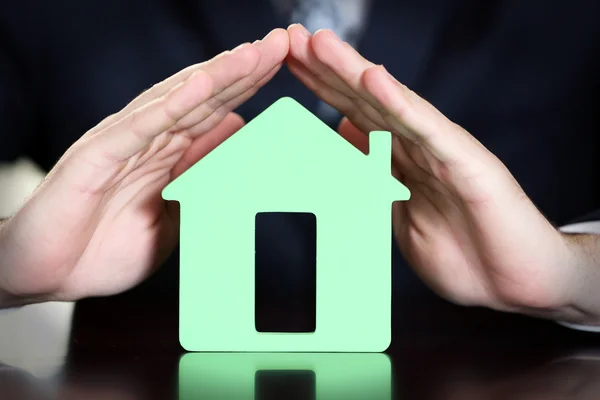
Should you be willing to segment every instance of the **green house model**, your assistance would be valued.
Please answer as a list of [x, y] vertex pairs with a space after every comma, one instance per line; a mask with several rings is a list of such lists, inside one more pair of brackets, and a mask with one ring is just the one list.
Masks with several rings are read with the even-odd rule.
[[[163, 189], [163, 199], [180, 201], [181, 215], [180, 264], [180, 344], [189, 351], [314, 352], [383, 352], [391, 342], [391, 202], [408, 200], [411, 192], [391, 175], [391, 133], [381, 131], [371, 132], [369, 136], [369, 155], [364, 154], [293, 99], [285, 97], [277, 101]], [[317, 222], [316, 291], [316, 329], [310, 333], [258, 332], [255, 325], [255, 222], [257, 214], [265, 212], [301, 212], [314, 214]]]

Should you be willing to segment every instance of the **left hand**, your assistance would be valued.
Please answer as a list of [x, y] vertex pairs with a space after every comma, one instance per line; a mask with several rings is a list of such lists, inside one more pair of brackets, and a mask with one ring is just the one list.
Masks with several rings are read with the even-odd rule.
[[175, 202], [167, 202], [160, 195], [165, 186], [244, 125], [243, 119], [232, 111], [249, 99], [278, 72], [288, 51], [289, 39], [286, 30], [274, 29], [262, 40], [243, 44], [203, 62], [188, 67], [158, 83], [134, 99], [120, 111], [108, 117], [87, 132], [71, 146], [19, 210], [0, 227], [0, 308], [44, 301], [75, 301], [83, 298], [118, 294], [133, 288], [154, 273], [176, 246], [179, 235], [179, 205]]
[[290, 38], [290, 52], [288, 66], [291, 72], [319, 97], [346, 116], [340, 124], [339, 133], [363, 152], [368, 152], [368, 132], [380, 129], [394, 133], [391, 165], [392, 173], [411, 190], [411, 200], [404, 202], [395, 202], [393, 208], [393, 222], [396, 238], [405, 257], [425, 282], [440, 295], [458, 304], [483, 306], [506, 311], [515, 311], [567, 320], [590, 322], [591, 314], [585, 315], [573, 305], [574, 293], [584, 285], [585, 275], [573, 268], [574, 252], [567, 239], [558, 232], [536, 208], [501, 161], [464, 129], [451, 121], [430, 104], [400, 83], [383, 68], [365, 59], [348, 44], [343, 42], [327, 29], [311, 35], [301, 24], [288, 27]]

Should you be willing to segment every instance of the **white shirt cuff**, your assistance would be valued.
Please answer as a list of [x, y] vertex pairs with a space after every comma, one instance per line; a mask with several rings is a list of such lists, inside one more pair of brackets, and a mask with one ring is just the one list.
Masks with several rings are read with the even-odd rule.
[[[581, 233], [596, 234], [600, 234], [600, 221], [588, 221], [566, 225], [558, 229], [562, 232], [569, 233]], [[560, 321], [555, 321], [561, 325], [567, 327], [571, 329], [589, 332], [593, 332], [600, 333], [600, 326], [592, 326], [576, 324]]]
[[569, 328], [571, 329], [589, 332], [600, 333], [600, 326], [591, 326], [575, 324], [560, 321], [556, 321], [556, 323]]

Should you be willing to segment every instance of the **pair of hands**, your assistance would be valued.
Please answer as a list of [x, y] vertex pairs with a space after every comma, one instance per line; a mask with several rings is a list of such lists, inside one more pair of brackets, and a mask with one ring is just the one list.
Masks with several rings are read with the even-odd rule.
[[21, 209], [0, 228], [0, 286], [4, 305], [51, 300], [72, 301], [85, 297], [117, 294], [142, 282], [163, 262], [179, 240], [179, 205], [161, 199], [161, 189], [244, 125], [243, 119], [231, 111], [250, 98], [286, 64], [290, 71], [319, 97], [345, 115], [338, 132], [362, 151], [368, 152], [368, 131], [385, 130], [393, 132], [392, 171], [411, 191], [411, 200], [393, 204], [393, 222], [399, 246], [414, 269], [438, 294], [456, 303], [579, 321], [585, 312], [575, 309], [575, 292], [581, 285], [582, 275], [572, 270], [574, 258], [578, 257], [573, 241], [559, 233], [532, 204], [504, 165], [472, 136], [391, 76], [384, 68], [363, 58], [357, 51], [326, 29], [311, 35], [303, 26], [295, 24], [286, 29], [276, 29], [254, 44], [247, 43], [200, 64], [191, 66], [148, 89], [124, 108], [87, 132], [68, 150]]

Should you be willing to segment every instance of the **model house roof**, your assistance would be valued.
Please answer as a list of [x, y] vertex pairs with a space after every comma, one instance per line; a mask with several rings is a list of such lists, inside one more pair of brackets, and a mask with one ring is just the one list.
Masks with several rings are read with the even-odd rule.
[[[171, 183], [163, 191], [163, 197], [168, 200], [181, 200], [198, 195], [206, 196], [230, 185], [245, 185], [249, 183], [256, 187], [278, 187], [283, 190], [290, 185], [303, 186], [310, 185], [321, 188], [355, 188], [362, 191], [377, 192], [391, 201], [408, 200], [411, 192], [391, 175], [391, 132], [377, 131], [369, 133], [369, 154], [365, 155], [291, 97], [285, 97], [280, 99], [222, 143]], [[204, 190], [198, 189], [199, 181]]]

